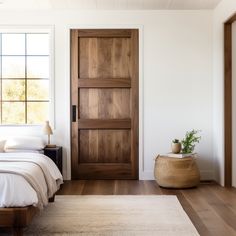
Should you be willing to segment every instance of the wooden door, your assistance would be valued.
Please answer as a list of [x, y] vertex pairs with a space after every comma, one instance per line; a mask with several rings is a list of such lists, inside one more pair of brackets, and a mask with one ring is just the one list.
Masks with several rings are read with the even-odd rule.
[[71, 133], [72, 137], [71, 147], [72, 153], [72, 179], [138, 179], [138, 29], [88, 29], [78, 30], [71, 30], [71, 91], [72, 113]]

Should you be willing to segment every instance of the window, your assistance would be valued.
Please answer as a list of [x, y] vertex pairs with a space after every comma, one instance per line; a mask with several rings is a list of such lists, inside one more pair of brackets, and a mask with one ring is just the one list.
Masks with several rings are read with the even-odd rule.
[[3, 32], [0, 35], [0, 102], [0, 120], [1, 124], [40, 124], [49, 119], [49, 109], [50, 95], [49, 91], [50, 85], [50, 36], [48, 32], [33, 33]]

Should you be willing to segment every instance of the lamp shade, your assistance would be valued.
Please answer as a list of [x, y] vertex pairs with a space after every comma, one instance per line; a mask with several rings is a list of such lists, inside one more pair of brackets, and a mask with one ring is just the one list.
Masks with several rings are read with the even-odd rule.
[[49, 124], [49, 121], [47, 121], [46, 120], [45, 125], [43, 128], [43, 133], [49, 135], [53, 134], [52, 130]]

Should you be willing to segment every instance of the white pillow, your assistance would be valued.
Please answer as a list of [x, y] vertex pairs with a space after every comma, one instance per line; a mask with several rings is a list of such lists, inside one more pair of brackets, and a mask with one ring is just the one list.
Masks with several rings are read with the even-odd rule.
[[23, 136], [19, 137], [9, 137], [6, 142], [5, 149], [20, 149], [37, 150], [42, 150], [45, 146], [44, 142], [43, 141], [40, 137], [28, 136]]
[[42, 153], [43, 155], [43, 150], [34, 150], [30, 149], [32, 150], [26, 149], [5, 149], [5, 152], [8, 153]]
[[0, 153], [3, 152], [4, 152], [5, 148], [6, 140], [0, 140]]

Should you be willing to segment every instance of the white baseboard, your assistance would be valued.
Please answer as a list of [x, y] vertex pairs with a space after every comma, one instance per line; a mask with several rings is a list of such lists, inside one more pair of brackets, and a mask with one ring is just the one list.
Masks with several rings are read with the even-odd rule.
[[[144, 171], [139, 173], [139, 180], [155, 180], [153, 171]], [[214, 171], [208, 170], [210, 171], [206, 171], [206, 170], [204, 171], [200, 171], [201, 179], [202, 180], [214, 180]], [[64, 178], [64, 180], [72, 180], [69, 178]], [[66, 174], [65, 177], [67, 176]]]
[[[139, 179], [142, 180], [154, 180], [155, 178], [154, 179], [154, 175], [153, 171], [142, 171], [144, 172], [140, 172], [139, 175]], [[214, 180], [214, 172], [211, 170], [208, 171], [204, 170], [205, 171], [200, 171], [201, 179], [202, 180]]]
[[204, 171], [200, 171], [201, 179], [202, 180], [214, 180], [215, 179], [214, 176], [214, 171], [210, 170], [209, 171], [205, 170]]
[[154, 172], [152, 171], [142, 171], [144, 172], [140, 172], [139, 175], [139, 180], [154, 180], [155, 179], [154, 176]]

